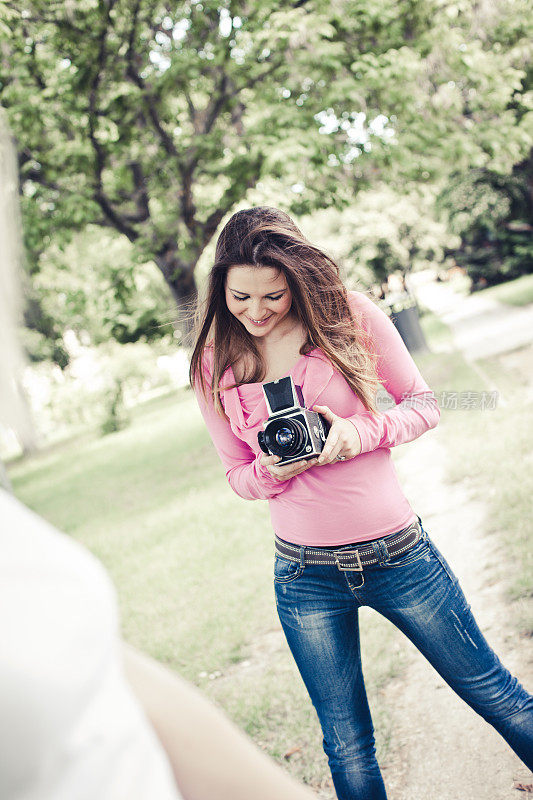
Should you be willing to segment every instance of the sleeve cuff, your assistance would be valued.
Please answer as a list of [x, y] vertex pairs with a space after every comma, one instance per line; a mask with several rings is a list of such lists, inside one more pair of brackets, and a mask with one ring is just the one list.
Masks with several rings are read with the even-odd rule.
[[280, 486], [280, 481], [276, 480], [265, 466], [260, 463], [260, 459], [261, 455], [258, 455], [256, 459], [256, 469], [259, 476], [272, 487], [276, 487]]
[[370, 434], [369, 427], [364, 418], [361, 414], [356, 414], [346, 418], [353, 424], [357, 431], [361, 442], [361, 449], [360, 454], [370, 452], [375, 449], [377, 445], [375, 444]]

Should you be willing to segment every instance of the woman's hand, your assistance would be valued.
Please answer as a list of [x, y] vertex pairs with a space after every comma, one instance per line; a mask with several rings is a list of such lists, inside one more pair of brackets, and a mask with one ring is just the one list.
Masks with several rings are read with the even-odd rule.
[[340, 455], [342, 460], [347, 460], [356, 456], [361, 452], [361, 441], [356, 427], [348, 420], [336, 415], [326, 406], [314, 405], [312, 410], [321, 414], [331, 426], [322, 452], [318, 459], [319, 466], [331, 463], [337, 460]]
[[305, 471], [311, 467], [317, 465], [318, 459], [316, 458], [294, 462], [284, 465], [276, 466], [281, 459], [278, 455], [267, 455], [263, 453], [259, 460], [262, 465], [266, 467], [272, 476], [279, 481], [285, 481]]

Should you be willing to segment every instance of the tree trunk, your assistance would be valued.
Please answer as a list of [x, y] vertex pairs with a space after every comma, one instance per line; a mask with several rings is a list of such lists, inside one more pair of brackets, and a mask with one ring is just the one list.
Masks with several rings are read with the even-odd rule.
[[194, 272], [195, 262], [186, 264], [179, 258], [176, 243], [171, 243], [155, 257], [155, 261], [162, 273], [170, 289], [177, 306], [177, 314], [174, 323], [175, 329], [181, 332], [180, 343], [187, 350], [191, 349], [193, 342], [194, 318], [198, 295]]

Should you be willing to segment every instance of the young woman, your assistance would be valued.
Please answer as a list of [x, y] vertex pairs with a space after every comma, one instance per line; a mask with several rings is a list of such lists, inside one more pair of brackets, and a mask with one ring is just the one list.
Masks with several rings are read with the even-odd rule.
[[[439, 411], [434, 397], [387, 316], [360, 292], [347, 291], [340, 280], [338, 267], [325, 253], [308, 242], [288, 215], [276, 209], [260, 207], [234, 213], [218, 239], [214, 265], [210, 273], [205, 308], [200, 313], [190, 375], [202, 413], [233, 490], [245, 499], [268, 499], [276, 538], [275, 583], [277, 607], [284, 633], [318, 715], [324, 735], [324, 745], [339, 800], [382, 800], [387, 797], [375, 754], [373, 729], [361, 667], [357, 608], [367, 604], [390, 620], [412, 640], [452, 688], [499, 732], [528, 767], [533, 768], [533, 699], [499, 661], [480, 632], [453, 572], [428, 535], [400, 488], [389, 451], [393, 446], [413, 440], [438, 423]], [[321, 457], [284, 465], [261, 451], [256, 437], [268, 415], [261, 384], [289, 375], [302, 387], [306, 407], [320, 412], [331, 425]], [[385, 413], [377, 413], [374, 391], [381, 383], [397, 404]]]

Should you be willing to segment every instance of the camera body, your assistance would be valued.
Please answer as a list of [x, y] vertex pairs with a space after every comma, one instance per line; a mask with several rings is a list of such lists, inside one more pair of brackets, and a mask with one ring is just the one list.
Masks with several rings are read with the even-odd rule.
[[294, 384], [292, 377], [288, 376], [262, 385], [269, 416], [258, 435], [258, 441], [262, 451], [269, 455], [277, 455], [282, 458], [277, 464], [285, 464], [315, 457], [322, 452], [330, 426], [324, 417], [318, 413], [305, 408], [301, 387]]

